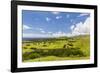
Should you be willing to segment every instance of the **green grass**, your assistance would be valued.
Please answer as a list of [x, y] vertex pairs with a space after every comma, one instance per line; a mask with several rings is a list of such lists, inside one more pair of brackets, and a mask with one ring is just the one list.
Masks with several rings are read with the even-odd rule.
[[[30, 44], [30, 46], [25, 46], [28, 48], [29, 48], [33, 47], [39, 49], [37, 48], [42, 49], [49, 49], [62, 48], [65, 43], [67, 43], [67, 41], [65, 40], [61, 41], [57, 40], [58, 41], [54, 41], [51, 43], [47, 43], [51, 41], [47, 41], [45, 44], [47, 46], [43, 46], [44, 44], [41, 40], [41, 42], [34, 42], [26, 43], [22, 43], [25, 45]], [[23, 47], [25, 47], [24, 45]], [[33, 44], [32, 45], [32, 43], [33, 43]], [[35, 43], [35, 44], [34, 45], [34, 43]]]
[[[23, 46], [22, 46], [23, 48], [22, 48], [23, 57], [22, 58], [23, 58], [23, 62], [38, 62], [38, 61], [55, 61], [55, 60], [81, 60], [81, 59], [89, 59], [89, 56], [90, 56], [90, 36], [89, 35], [83, 35], [83, 36], [75, 36], [75, 37], [70, 37], [68, 38], [68, 37], [59, 37], [59, 38], [53, 38], [53, 39], [48, 38], [50, 39], [36, 40], [34, 41], [34, 40], [23, 41]], [[55, 51], [58, 56], [60, 54], [60, 56], [63, 55], [63, 53], [72, 53], [72, 54], [69, 55], [69, 56], [65, 54], [63, 57], [55, 56], [55, 55], [51, 55], [51, 54], [56, 54], [54, 53]], [[40, 54], [45, 54], [45, 52], [42, 51], [43, 50], [45, 51], [47, 49], [48, 53], [46, 54], [46, 56]], [[75, 50], [75, 51], [77, 55], [74, 55], [75, 53], [73, 54], [72, 51]], [[83, 56], [80, 56], [80, 53], [84, 53], [84, 55]], [[66, 50], [63, 52], [64, 49], [68, 49], [67, 51]], [[59, 52], [59, 50], [61, 50], [62, 49], [62, 52]], [[48, 53], [50, 53], [51, 52], [51, 54], [48, 55]], [[54, 52], [51, 51], [49, 50], [53, 50]], [[40, 50], [40, 51], [37, 51], [37, 50]], [[37, 52], [34, 52], [34, 51], [37, 51]], [[77, 51], [78, 51], [78, 54], [77, 54]], [[55, 48], [56, 50], [54, 50]], [[79, 55], [78, 57], [77, 55]], [[36, 54], [33, 54], [36, 53]], [[72, 48], [73, 48], [73, 49]], [[85, 56], [84, 56], [85, 55]]]
[[86, 60], [84, 59], [89, 59], [89, 57], [62, 57], [50, 56], [46, 56], [48, 57], [43, 57], [34, 59], [28, 60], [24, 60], [24, 62], [38, 62], [42, 61], [40, 62], [47, 61], [56, 61], [69, 60], [84, 60], [82, 59]]

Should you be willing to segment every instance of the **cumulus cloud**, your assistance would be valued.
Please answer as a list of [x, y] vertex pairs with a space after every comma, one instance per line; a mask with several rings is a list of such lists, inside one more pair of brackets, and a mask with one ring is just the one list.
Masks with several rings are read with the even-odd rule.
[[72, 25], [70, 28], [72, 32], [72, 35], [80, 35], [89, 34], [90, 32], [90, 18], [87, 18], [85, 22], [83, 24], [82, 22], [75, 24], [77, 25]]
[[30, 29], [32, 28], [26, 25], [23, 25], [23, 30]]

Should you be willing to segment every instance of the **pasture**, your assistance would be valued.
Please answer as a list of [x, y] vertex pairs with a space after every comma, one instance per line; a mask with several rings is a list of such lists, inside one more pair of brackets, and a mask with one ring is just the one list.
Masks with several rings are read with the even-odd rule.
[[81, 35], [79, 36], [70, 37], [66, 37], [50, 38], [45, 38], [35, 39], [23, 40], [22, 45], [22, 56], [23, 62], [32, 62], [47, 61], [53, 61], [57, 60], [55, 61], [66, 60], [76, 60], [89, 59], [90, 55], [90, 36], [88, 35]]

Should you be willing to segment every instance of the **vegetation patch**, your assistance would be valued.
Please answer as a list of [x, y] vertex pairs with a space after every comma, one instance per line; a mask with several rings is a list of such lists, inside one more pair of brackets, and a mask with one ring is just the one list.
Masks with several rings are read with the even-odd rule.
[[[46, 60], [47, 62], [47, 58], [48, 56], [48, 61], [51, 60], [51, 61], [55, 59], [53, 57], [53, 59], [51, 58], [49, 59], [50, 56], [56, 57], [55, 60], [66, 60], [68, 59], [73, 60], [73, 58], [76, 59], [74, 58], [79, 59], [87, 59], [87, 56], [89, 60], [90, 52], [90, 40], [89, 35], [86, 35], [82, 36], [77, 36], [68, 38], [68, 37], [52, 38], [44, 39], [40, 39], [34, 40], [34, 39], [26, 41], [27, 40], [23, 41], [23, 47], [22, 52], [23, 50], [22, 59], [23, 57], [23, 62], [34, 61], [40, 61], [35, 59], [41, 59], [39, 58], [43, 59], [42, 58], [46, 58]], [[44, 59], [43, 60], [45, 61]]]

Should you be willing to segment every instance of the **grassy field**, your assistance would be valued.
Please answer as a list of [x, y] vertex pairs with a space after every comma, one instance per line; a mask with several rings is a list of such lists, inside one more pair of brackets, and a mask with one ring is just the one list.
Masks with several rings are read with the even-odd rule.
[[90, 55], [90, 36], [88, 35], [82, 35], [84, 36], [80, 35], [82, 36], [67, 37], [52, 38], [40, 39], [39, 39], [23, 40], [22, 53], [23, 62], [35, 62], [44, 61], [48, 61], [63, 60], [76, 60], [89, 59]]

